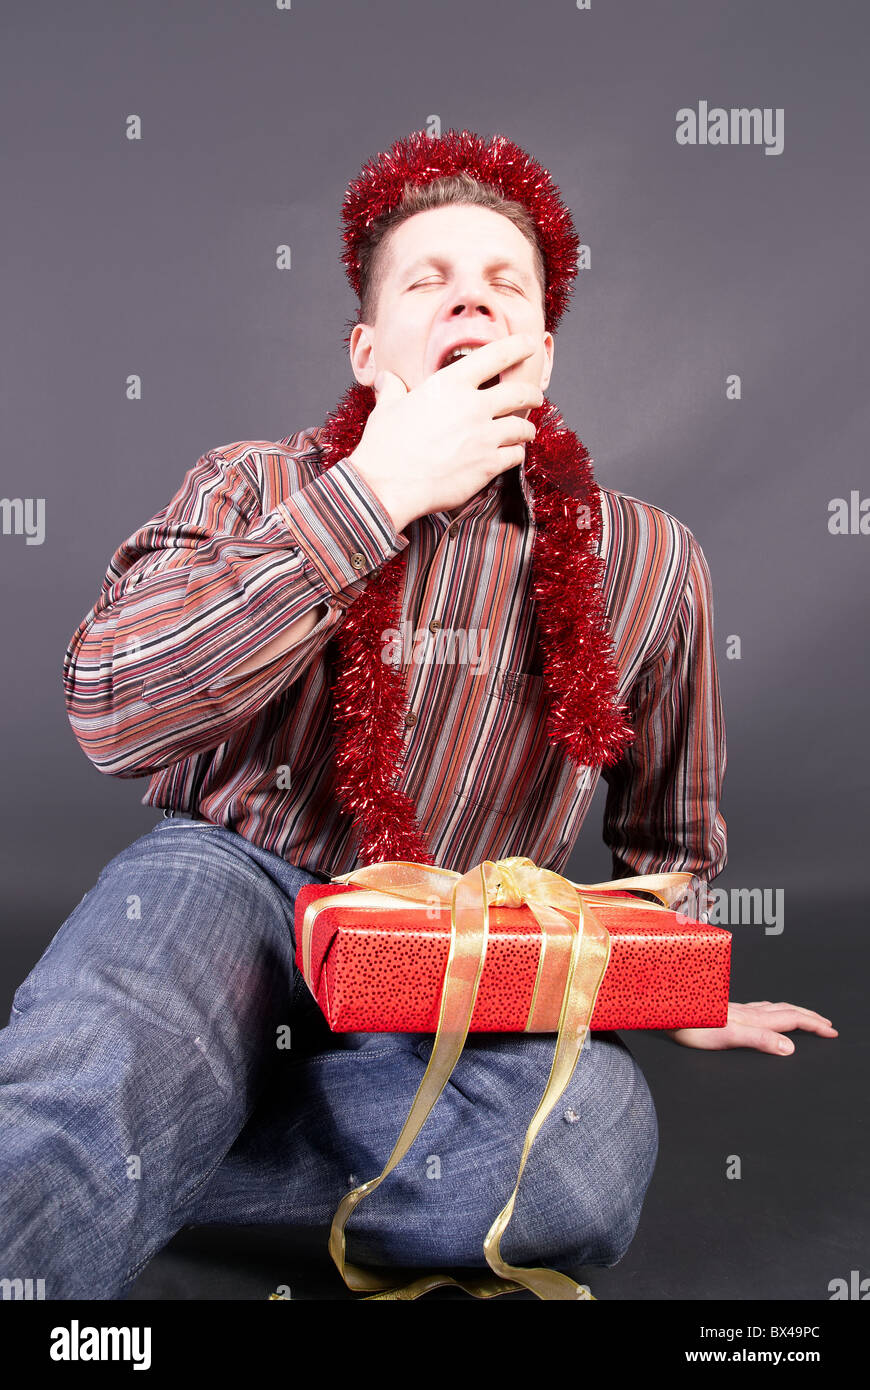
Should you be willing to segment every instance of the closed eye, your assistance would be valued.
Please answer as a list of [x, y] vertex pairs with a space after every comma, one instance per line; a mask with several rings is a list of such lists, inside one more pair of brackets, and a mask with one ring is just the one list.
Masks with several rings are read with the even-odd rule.
[[[495, 284], [504, 286], [517, 292], [522, 293], [522, 290], [518, 287], [509, 282], [503, 281], [494, 281]], [[430, 279], [420, 281], [411, 286], [410, 289], [413, 289], [437, 282]]]

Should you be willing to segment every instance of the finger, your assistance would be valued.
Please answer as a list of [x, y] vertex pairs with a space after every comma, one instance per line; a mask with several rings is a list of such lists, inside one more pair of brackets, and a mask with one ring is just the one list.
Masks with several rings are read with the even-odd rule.
[[504, 472], [523, 463], [525, 456], [525, 445], [505, 445], [498, 448], [496, 452], [496, 463], [499, 472]]
[[794, 1043], [788, 1038], [772, 1030], [764, 1028], [754, 1028], [747, 1026], [743, 1031], [745, 1035], [742, 1045], [753, 1047], [759, 1050], [782, 1056], [794, 1053]]
[[[764, 1015], [767, 1022], [783, 1032], [800, 1030], [830, 1037], [839, 1037], [838, 1030], [828, 1023], [796, 1014], [792, 1012], [784, 1011], [783, 1012]], [[738, 1014], [729, 1015], [729, 1020], [753, 1034], [768, 1033], [772, 1031], [770, 1027], [765, 1027], [758, 1022], [759, 1015], [747, 1009]]]
[[810, 1030], [831, 1029], [832, 1025], [830, 1020], [825, 1018], [817, 1013], [797, 1006], [784, 1003], [764, 1011], [766, 1020], [775, 1028], [788, 1030], [796, 1027]]
[[737, 1007], [746, 1008], [759, 1008], [764, 1007], [775, 1012], [784, 1011], [801, 1014], [818, 1021], [830, 1025], [831, 1019], [813, 1010], [784, 1002], [773, 1004], [769, 1001], [755, 1001]]
[[536, 427], [532, 422], [523, 417], [515, 415], [508, 415], [493, 421], [493, 438], [496, 446], [525, 443], [534, 439], [536, 432]]
[[537, 408], [543, 403], [544, 394], [540, 387], [531, 382], [520, 380], [506, 380], [486, 392], [486, 408], [493, 419], [499, 418]]
[[408, 393], [408, 387], [398, 375], [388, 370], [377, 371], [373, 384], [373, 388], [376, 398], [376, 404], [384, 400], [397, 399]]
[[499, 374], [514, 364], [532, 355], [537, 345], [531, 334], [520, 333], [501, 338], [477, 348], [444, 370], [455, 374], [465, 381], [479, 387], [482, 383]]
[[830, 1023], [830, 1019], [811, 1009], [791, 1004], [783, 1001], [773, 1007], [780, 1009], [796, 1011], [814, 1019], [819, 1020], [823, 1022]]
[[729, 1022], [733, 1022], [741, 1029], [756, 1036], [763, 1035], [779, 1037], [782, 1033], [773, 1033], [774, 1028], [786, 1032], [798, 1029], [828, 1036], [838, 1036], [838, 1030], [819, 1016], [793, 1006], [774, 1006], [767, 1010], [754, 1009], [749, 1005], [739, 1005], [731, 1003], [729, 1007]]
[[776, 1025], [779, 1029], [787, 1031], [799, 1030], [838, 1036], [838, 1030], [829, 1023], [813, 1017], [807, 1018], [785, 1014], [785, 1021], [778, 1020]]

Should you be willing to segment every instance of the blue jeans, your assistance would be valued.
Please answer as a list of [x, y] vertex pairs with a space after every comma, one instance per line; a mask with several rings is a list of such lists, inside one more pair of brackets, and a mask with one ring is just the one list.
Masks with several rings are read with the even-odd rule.
[[[302, 871], [223, 827], [168, 818], [110, 862], [15, 993], [9, 1024], [0, 1033], [0, 1278], [44, 1279], [46, 1299], [124, 1299], [145, 1265], [185, 1224], [282, 1224], [323, 1229], [324, 1244], [335, 1208], [348, 1188], [379, 1174], [401, 1128], [431, 1051], [431, 1034], [331, 1034], [294, 962], [294, 900], [302, 884], [329, 879]], [[483, 1237], [513, 1188], [525, 1130], [539, 1101], [552, 1060], [554, 1035], [471, 1034], [455, 1071], [410, 1152], [347, 1222], [347, 1255], [352, 1263], [405, 1267], [483, 1266]], [[643, 1073], [618, 1034], [599, 1032], [588, 1036], [571, 1083], [533, 1146], [501, 1253], [513, 1264], [545, 1264], [573, 1275], [587, 1265], [616, 1265], [632, 1241], [658, 1152], [657, 1116]]]

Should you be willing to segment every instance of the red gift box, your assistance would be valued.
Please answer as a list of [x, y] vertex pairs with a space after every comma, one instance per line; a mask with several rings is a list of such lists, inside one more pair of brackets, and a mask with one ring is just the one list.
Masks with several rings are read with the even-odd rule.
[[[337, 904], [317, 912], [311, 934], [308, 986], [334, 1032], [436, 1032], [450, 939], [450, 906], [422, 911], [397, 900], [384, 910], [354, 907], [341, 910], [340, 895], [356, 891], [352, 884], [312, 884], [301, 887], [295, 903], [296, 961], [303, 971], [303, 923], [308, 905], [334, 896]], [[631, 894], [619, 894], [594, 905], [595, 915], [611, 934], [611, 955], [592, 1013], [590, 1030], [722, 1027], [727, 1023], [731, 932], [684, 918], [663, 908], [651, 913]], [[489, 906], [489, 942], [469, 1030], [477, 1032], [522, 1032], [526, 1027], [541, 947], [541, 928], [529, 907]]]

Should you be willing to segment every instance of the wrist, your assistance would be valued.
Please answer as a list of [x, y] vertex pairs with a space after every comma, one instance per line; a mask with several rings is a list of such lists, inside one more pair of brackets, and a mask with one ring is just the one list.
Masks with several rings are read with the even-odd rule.
[[401, 532], [414, 518], [401, 508], [384, 484], [383, 480], [374, 478], [365, 458], [358, 448], [347, 456], [347, 461], [354, 469], [387, 513], [397, 533]]

